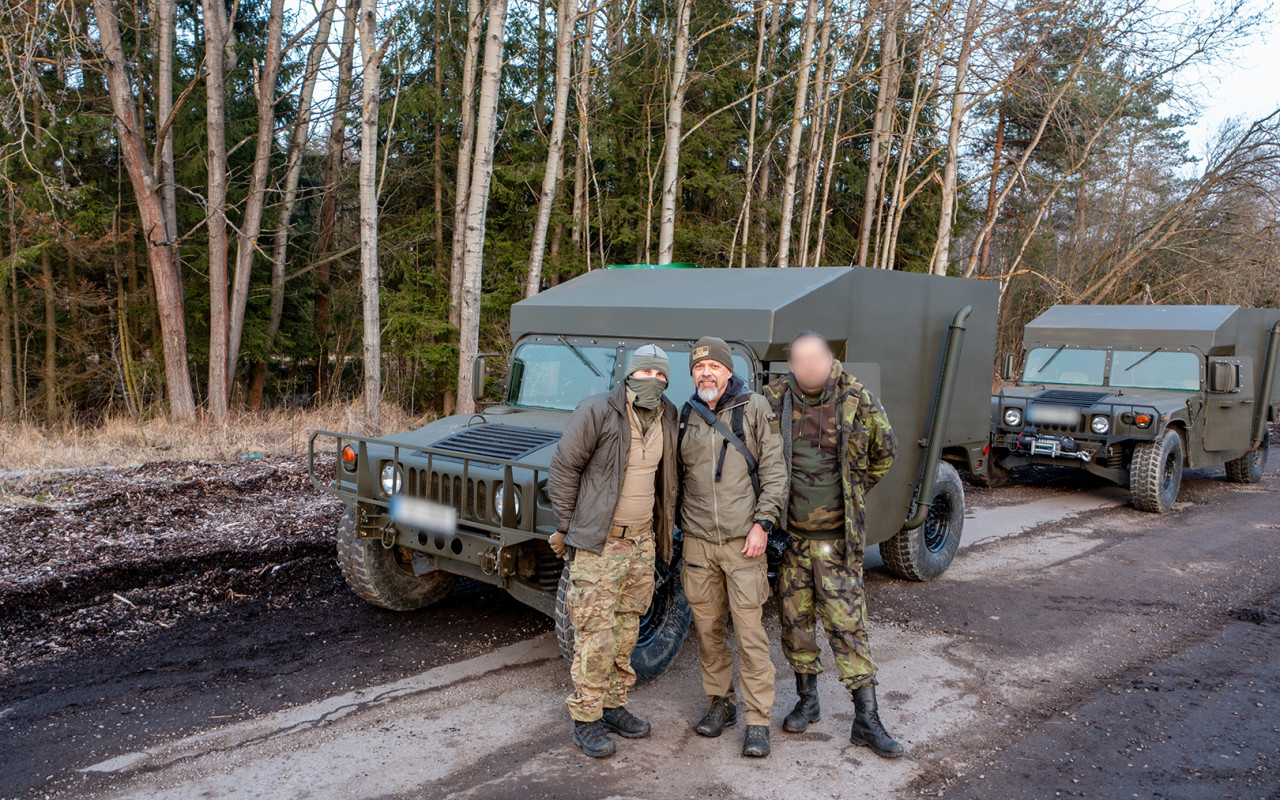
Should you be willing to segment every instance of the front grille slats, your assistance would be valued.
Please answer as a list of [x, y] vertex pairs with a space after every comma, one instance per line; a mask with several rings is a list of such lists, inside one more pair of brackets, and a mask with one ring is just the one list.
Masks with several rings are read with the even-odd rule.
[[516, 460], [557, 441], [561, 435], [559, 431], [520, 427], [503, 424], [487, 424], [455, 433], [435, 443], [432, 447], [465, 455], [473, 455], [508, 460]]

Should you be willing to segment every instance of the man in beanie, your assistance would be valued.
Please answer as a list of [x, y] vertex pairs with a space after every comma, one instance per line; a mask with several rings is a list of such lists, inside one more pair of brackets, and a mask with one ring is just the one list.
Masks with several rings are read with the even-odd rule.
[[627, 738], [642, 738], [650, 734], [650, 725], [626, 710], [627, 693], [637, 679], [629, 661], [637, 640], [640, 618], [649, 608], [654, 589], [655, 556], [670, 564], [677, 489], [675, 406], [662, 394], [668, 383], [669, 360], [655, 344], [638, 347], [627, 362], [625, 379], [613, 390], [584, 399], [569, 418], [551, 463], [547, 482], [558, 529], [548, 541], [559, 556], [571, 558], [568, 610], [575, 637], [571, 675], [575, 690], [566, 701], [574, 724], [573, 741], [590, 757], [606, 757], [616, 752], [607, 730]]
[[840, 680], [851, 693], [856, 711], [849, 740], [886, 757], [900, 757], [905, 749], [887, 733], [879, 717], [876, 695], [876, 664], [872, 661], [866, 630], [863, 558], [867, 494], [889, 470], [895, 457], [896, 441], [881, 402], [844, 370], [821, 335], [806, 331], [795, 338], [789, 352], [790, 375], [770, 383], [763, 393], [781, 420], [784, 456], [789, 466], [788, 493], [782, 516], [790, 537], [779, 569], [778, 592], [784, 653], [794, 672], [799, 701], [782, 725], [787, 732], [802, 732], [820, 717], [816, 675], [822, 672], [816, 635], [817, 619], [825, 627]]
[[777, 419], [762, 396], [747, 390], [742, 379], [734, 375], [730, 348], [722, 339], [705, 337], [696, 343], [689, 358], [696, 392], [681, 409], [679, 436], [682, 497], [680, 523], [683, 534], [683, 584], [698, 638], [703, 687], [710, 707], [695, 729], [699, 735], [715, 737], [737, 722], [737, 699], [733, 687], [733, 657], [728, 644], [727, 622], [732, 617], [740, 661], [741, 695], [746, 706], [743, 756], [762, 757], [770, 753], [769, 730], [774, 694], [775, 672], [763, 623], [763, 607], [769, 596], [765, 551], [769, 532], [777, 522], [785, 490], [786, 474]]

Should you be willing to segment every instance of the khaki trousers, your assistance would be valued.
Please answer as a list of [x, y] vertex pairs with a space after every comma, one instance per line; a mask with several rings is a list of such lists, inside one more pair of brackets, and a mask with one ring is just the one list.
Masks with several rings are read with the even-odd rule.
[[728, 697], [736, 704], [737, 698], [733, 690], [733, 656], [729, 648], [727, 622], [732, 616], [740, 663], [741, 696], [746, 705], [745, 720], [748, 725], [769, 725], [775, 694], [775, 671], [763, 622], [763, 607], [769, 596], [766, 559], [764, 555], [749, 559], [742, 555], [746, 537], [736, 538], [720, 546], [691, 535], [684, 538], [682, 582], [690, 607], [698, 641], [703, 687], [708, 697]]

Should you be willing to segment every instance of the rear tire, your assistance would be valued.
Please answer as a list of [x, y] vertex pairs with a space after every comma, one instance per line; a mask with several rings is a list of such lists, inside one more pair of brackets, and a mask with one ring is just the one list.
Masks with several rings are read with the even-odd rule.
[[880, 553], [886, 567], [896, 578], [917, 581], [930, 581], [943, 574], [950, 565], [960, 544], [964, 520], [964, 490], [959, 474], [951, 464], [942, 461], [937, 468], [932, 500], [926, 520], [920, 527], [912, 530], [903, 529], [880, 545]]
[[1269, 450], [1269, 434], [1264, 439], [1259, 449], [1245, 454], [1236, 459], [1226, 462], [1225, 466], [1227, 477], [1231, 482], [1246, 484], [1256, 484], [1260, 482], [1266, 470]]
[[1181, 437], [1176, 430], [1168, 429], [1159, 439], [1140, 443], [1135, 446], [1130, 468], [1130, 486], [1132, 502], [1136, 509], [1156, 513], [1166, 513], [1172, 509], [1177, 498], [1183, 470], [1183, 447]]
[[[631, 665], [637, 676], [636, 687], [652, 682], [668, 670], [683, 646], [691, 621], [691, 611], [683, 591], [678, 570], [668, 576], [661, 586], [657, 587], [649, 610], [641, 619], [640, 633], [631, 657]], [[568, 608], [568, 595], [571, 585], [569, 562], [566, 561], [559, 580], [555, 606], [555, 629], [560, 652], [568, 663], [572, 663], [574, 651], [575, 633], [570, 620]]]
[[445, 597], [456, 583], [456, 576], [450, 573], [436, 571], [420, 577], [414, 574], [412, 566], [401, 561], [398, 547], [386, 548], [379, 537], [361, 537], [357, 535], [356, 510], [348, 508], [344, 513], [336, 531], [338, 564], [345, 580], [357, 595], [371, 604], [391, 610], [404, 611], [419, 609], [437, 602]]
[[1000, 465], [998, 460], [1005, 451], [992, 450], [988, 457], [985, 469], [979, 473], [969, 472], [970, 483], [982, 488], [998, 488], [1007, 485], [1010, 479], [1011, 470]]

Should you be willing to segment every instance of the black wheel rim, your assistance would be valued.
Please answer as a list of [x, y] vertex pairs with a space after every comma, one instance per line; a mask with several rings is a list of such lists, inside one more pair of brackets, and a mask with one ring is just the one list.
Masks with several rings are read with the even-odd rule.
[[924, 541], [927, 551], [934, 553], [940, 552], [945, 549], [952, 534], [952, 507], [950, 497], [944, 494], [940, 494], [934, 497], [929, 510], [924, 527]]
[[1173, 484], [1173, 474], [1176, 467], [1176, 463], [1175, 454], [1171, 452], [1166, 457], [1164, 465], [1163, 473], [1161, 477], [1161, 485], [1162, 491], [1167, 492], [1170, 490]]

